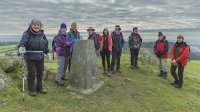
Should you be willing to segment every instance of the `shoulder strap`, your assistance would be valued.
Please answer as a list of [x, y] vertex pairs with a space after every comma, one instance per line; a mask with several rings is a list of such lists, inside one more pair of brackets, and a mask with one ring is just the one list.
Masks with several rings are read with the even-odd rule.
[[31, 34], [27, 32], [29, 36], [28, 37], [28, 43], [27, 41], [28, 45], [31, 37]]

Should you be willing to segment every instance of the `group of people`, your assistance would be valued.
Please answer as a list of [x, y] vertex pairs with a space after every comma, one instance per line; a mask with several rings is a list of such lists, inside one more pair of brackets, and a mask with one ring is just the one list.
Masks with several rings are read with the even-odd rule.
[[[90, 26], [87, 30], [89, 34], [89, 35], [88, 39], [92, 39], [94, 41], [95, 49], [100, 52], [102, 60], [103, 72], [103, 74], [108, 74], [110, 77], [112, 72], [113, 73], [114, 73], [114, 69], [116, 65], [116, 71], [117, 73], [121, 73], [120, 68], [120, 62], [122, 51], [122, 49], [125, 43], [123, 35], [121, 31], [121, 29], [119, 25], [116, 25], [115, 28], [115, 30], [110, 34], [108, 29], [106, 28], [103, 30], [102, 35], [100, 35], [94, 32], [96, 30]], [[110, 55], [112, 55], [112, 60], [110, 60]], [[106, 61], [107, 63], [107, 69], [106, 66]]]
[[[170, 53], [171, 59], [171, 75], [173, 76], [174, 80], [175, 81], [171, 83], [174, 87], [179, 88], [181, 88], [183, 85], [183, 76], [184, 68], [189, 60], [190, 47], [186, 43], [184, 40], [184, 37], [181, 35], [179, 35], [178, 34], [176, 43], [172, 46], [172, 49]], [[157, 58], [158, 65], [160, 72], [158, 75], [160, 77], [164, 77], [162, 78], [167, 79], [168, 69], [167, 61], [168, 57], [169, 45], [166, 36], [163, 35], [162, 32], [159, 32], [158, 35], [158, 39], [155, 43], [154, 47], [154, 51]], [[176, 70], [178, 67], [178, 74], [177, 76]]]
[[[39, 93], [46, 94], [46, 91], [43, 86], [42, 81], [44, 66], [44, 54], [46, 54], [49, 60], [52, 61], [51, 53], [48, 47], [48, 41], [42, 29], [42, 22], [37, 19], [33, 19], [30, 24], [28, 28], [24, 33], [18, 47], [19, 47], [19, 53], [24, 53], [24, 58], [26, 62], [27, 68], [28, 73], [27, 78], [29, 93], [31, 96], [35, 96]], [[100, 51], [102, 62], [103, 70], [103, 74], [107, 74], [109, 76], [116, 73], [121, 73], [120, 66], [120, 61], [123, 47], [125, 43], [123, 34], [122, 34], [120, 25], [116, 25], [115, 30], [110, 34], [108, 28], [103, 29], [103, 31], [101, 35], [95, 32], [94, 28], [90, 27], [87, 29], [88, 33], [88, 38], [94, 42], [94, 47], [96, 51]], [[60, 86], [64, 86], [63, 80], [67, 80], [66, 73], [67, 70], [70, 71], [71, 61], [73, 54], [73, 47], [76, 41], [80, 39], [80, 33], [77, 29], [77, 24], [72, 22], [69, 33], [67, 30], [67, 25], [64, 23], [62, 23], [59, 30], [57, 35], [54, 38], [52, 44], [52, 49], [56, 52], [58, 61], [58, 66], [55, 81], [56, 84]], [[189, 52], [189, 46], [184, 42], [184, 38], [181, 35], [177, 37], [177, 42], [173, 45], [171, 53], [171, 73], [174, 79], [173, 85], [178, 88], [182, 87], [183, 81], [183, 75], [184, 67], [187, 63]], [[154, 49], [156, 55], [158, 59], [158, 64], [160, 72], [159, 76], [167, 78], [167, 70], [168, 72], [167, 62], [169, 46], [166, 37], [160, 31], [157, 37], [159, 37], [155, 44]], [[138, 28], [134, 27], [132, 32], [128, 39], [130, 50], [131, 58], [130, 62], [132, 69], [139, 68], [138, 63], [138, 56], [140, 48], [142, 44], [142, 39], [138, 32]], [[176, 70], [178, 67], [178, 75], [176, 75]], [[37, 78], [37, 84], [35, 84], [35, 78]], [[23, 52], [25, 48], [27, 52]], [[33, 52], [35, 51], [43, 51], [41, 52]], [[112, 54], [112, 60], [110, 58]]]

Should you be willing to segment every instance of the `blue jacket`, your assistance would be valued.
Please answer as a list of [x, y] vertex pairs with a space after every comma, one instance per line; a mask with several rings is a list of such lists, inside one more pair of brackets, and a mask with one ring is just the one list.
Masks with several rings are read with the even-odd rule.
[[44, 53], [26, 53], [24, 55], [25, 60], [42, 60], [40, 59], [44, 58], [44, 54], [45, 53], [46, 53], [46, 55], [49, 51], [48, 46], [48, 41], [45, 35], [42, 30], [38, 32], [33, 31], [32, 28], [29, 27], [27, 30], [27, 31], [24, 32], [20, 42], [19, 44], [19, 48], [20, 46], [24, 46], [26, 49], [26, 51], [42, 51], [44, 52]]
[[121, 32], [118, 36], [115, 32], [112, 32], [111, 35], [113, 42], [113, 44], [112, 51], [115, 52], [121, 53], [122, 52], [122, 48], [124, 47], [125, 42], [123, 36], [123, 35]]
[[74, 45], [75, 41], [79, 40], [80, 38], [80, 34], [77, 30], [76, 35], [73, 30], [70, 30], [67, 35], [67, 37], [71, 39], [72, 45]]

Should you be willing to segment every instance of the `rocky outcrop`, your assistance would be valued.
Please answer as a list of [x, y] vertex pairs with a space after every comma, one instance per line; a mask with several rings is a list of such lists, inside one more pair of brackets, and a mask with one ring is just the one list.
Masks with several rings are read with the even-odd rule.
[[11, 72], [18, 68], [19, 68], [19, 67], [21, 63], [20, 58], [16, 57], [11, 57], [5, 56], [7, 57], [0, 57], [0, 90], [1, 90], [7, 86], [5, 85], [7, 85], [11, 82], [11, 78], [5, 74]]
[[156, 56], [151, 53], [150, 50], [150, 49], [145, 48], [141, 48], [140, 51], [140, 57], [142, 60], [143, 61], [154, 64], [157, 64], [157, 60]]

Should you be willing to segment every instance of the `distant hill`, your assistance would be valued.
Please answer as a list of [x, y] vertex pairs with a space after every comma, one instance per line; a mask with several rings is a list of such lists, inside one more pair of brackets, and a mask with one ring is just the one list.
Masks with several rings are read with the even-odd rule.
[[[154, 50], [153, 49], [155, 42], [143, 42], [142, 47], [142, 48], [146, 48], [149, 49], [152, 54], [154, 54]], [[195, 52], [191, 50], [190, 55], [190, 59], [193, 60], [200, 60], [200, 56], [199, 52], [198, 54]], [[124, 49], [124, 53], [128, 53], [130, 50], [129, 49], [129, 45], [127, 40], [125, 43]], [[170, 50], [173, 49], [171, 48], [174, 43], [170, 42], [169, 41]]]

